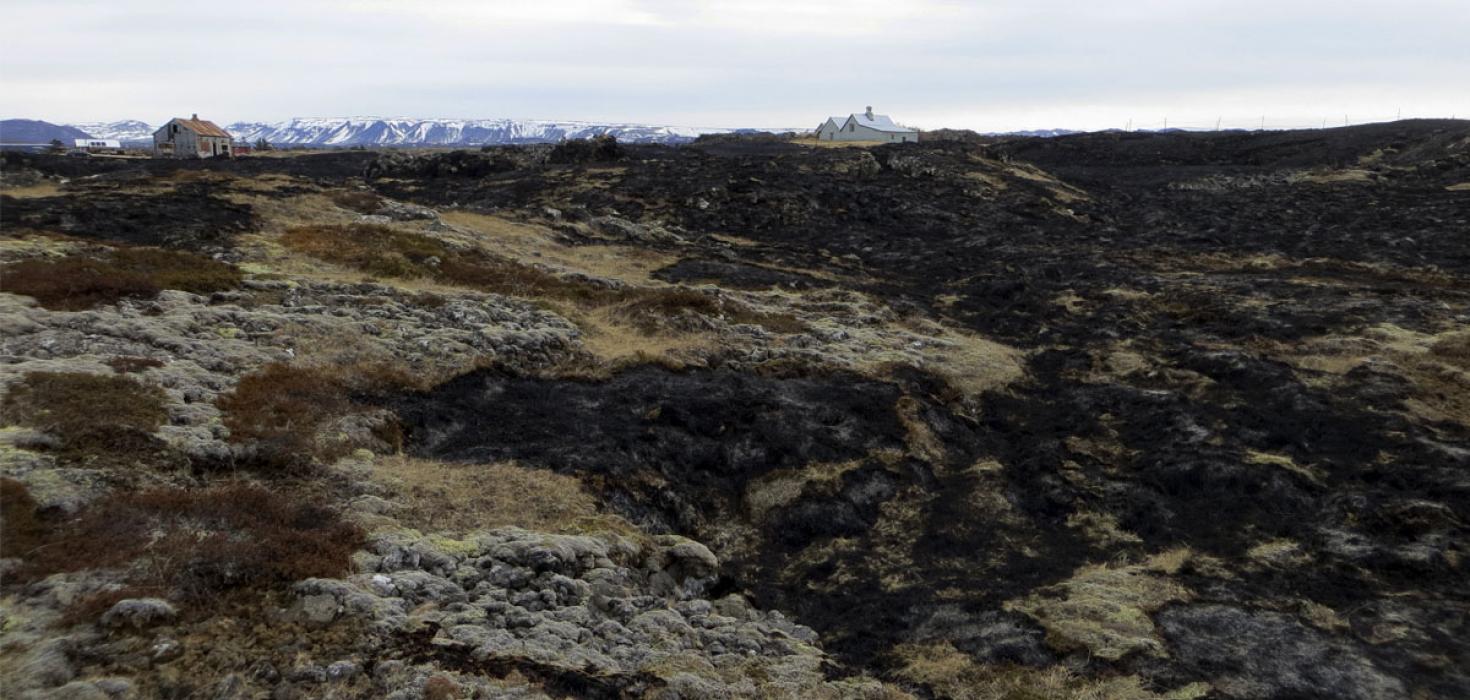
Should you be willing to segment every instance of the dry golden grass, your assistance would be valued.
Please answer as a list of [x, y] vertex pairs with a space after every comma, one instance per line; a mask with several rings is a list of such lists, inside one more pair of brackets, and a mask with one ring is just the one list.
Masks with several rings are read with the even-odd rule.
[[753, 522], [762, 522], [769, 510], [794, 503], [811, 484], [817, 487], [836, 485], [844, 474], [862, 465], [862, 459], [842, 462], [808, 464], [798, 468], [775, 470], [747, 483], [743, 499], [744, 505]]
[[1343, 169], [1341, 170], [1325, 170], [1302, 173], [1292, 178], [1292, 181], [1319, 184], [1362, 183], [1372, 183], [1370, 171], [1359, 169]]
[[1139, 676], [1119, 676], [1094, 679], [1082, 677], [1061, 666], [1042, 668], [980, 665], [946, 641], [899, 645], [895, 651], [903, 665], [897, 674], [906, 680], [932, 688], [938, 696], [960, 700], [1189, 700], [1205, 696], [1209, 691], [1208, 684], [1196, 683], [1162, 694], [1149, 689]]
[[1079, 531], [1091, 542], [1104, 546], [1131, 545], [1142, 544], [1142, 539], [1135, 534], [1123, 529], [1115, 517], [1106, 513], [1090, 511], [1079, 511], [1068, 516], [1066, 523], [1068, 527]]
[[441, 215], [445, 222], [465, 228], [478, 234], [477, 242], [489, 245], [496, 253], [522, 261], [534, 259], [538, 263], [569, 272], [578, 272], [596, 277], [640, 285], [656, 283], [650, 274], [677, 261], [677, 256], [634, 246], [608, 245], [569, 246], [556, 242], [556, 232], [543, 226], [513, 221], [499, 216], [449, 210]]
[[1465, 183], [1460, 183], [1448, 186], [1445, 189], [1448, 191], [1470, 191], [1470, 181]]
[[912, 320], [906, 325], [923, 333], [922, 347], [919, 351], [924, 359], [925, 367], [944, 378], [952, 386], [966, 396], [976, 396], [984, 392], [1019, 380], [1024, 374], [1024, 352], [961, 329], [955, 329], [927, 320]]
[[1091, 201], [1091, 197], [1086, 191], [1057, 179], [1056, 177], [1030, 164], [1013, 162], [1001, 164], [1006, 175], [1043, 184], [1058, 201], [1064, 203], [1084, 202]]
[[397, 518], [404, 524], [426, 532], [462, 534], [475, 530], [512, 526], [547, 532], [582, 531], [589, 520], [598, 517], [596, 501], [575, 478], [540, 469], [524, 468], [512, 463], [476, 464], [445, 463], [399, 456], [376, 459], [371, 468], [372, 478], [390, 489], [391, 499], [404, 505]]
[[1381, 324], [1357, 336], [1328, 336], [1268, 347], [1272, 356], [1305, 371], [1303, 380], [1316, 386], [1329, 387], [1348, 380], [1345, 375], [1353, 369], [1371, 361], [1379, 371], [1391, 371], [1410, 381], [1411, 390], [1400, 406], [1409, 415], [1428, 423], [1448, 422], [1470, 427], [1470, 331], [1458, 327], [1438, 334], [1419, 333], [1391, 324]]
[[1311, 482], [1320, 485], [1324, 483], [1325, 475], [1320, 468], [1298, 464], [1291, 456], [1252, 450], [1246, 450], [1246, 461], [1252, 464], [1277, 467], [1301, 476]]
[[0, 189], [0, 195], [22, 198], [36, 198], [56, 196], [62, 193], [59, 183], [47, 181], [34, 185]]
[[633, 326], [620, 316], [614, 308], [584, 310], [572, 310], [564, 314], [583, 331], [582, 346], [600, 363], [610, 368], [653, 360], [671, 366], [704, 363], [702, 358], [719, 348], [719, 339], [711, 333], [648, 333]]
[[1117, 660], [1134, 653], [1161, 655], [1165, 653], [1162, 642], [1157, 636], [1150, 614], [1169, 603], [1193, 598], [1189, 590], [1159, 574], [1174, 573], [1188, 561], [1190, 553], [1187, 549], [1168, 551], [1141, 565], [1123, 566], [1088, 565], [1080, 568], [1066, 581], [1022, 599], [1007, 602], [1006, 608], [1028, 614], [1046, 629], [1048, 644], [1062, 651], [1084, 649], [1098, 658]]
[[797, 145], [822, 148], [867, 148], [887, 144], [892, 142], [879, 140], [843, 141], [818, 140], [815, 136], [794, 138], [789, 142]]

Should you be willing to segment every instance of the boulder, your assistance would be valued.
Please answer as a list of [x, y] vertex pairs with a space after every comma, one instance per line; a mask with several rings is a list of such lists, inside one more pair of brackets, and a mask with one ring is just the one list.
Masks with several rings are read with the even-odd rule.
[[119, 628], [141, 629], [173, 621], [177, 615], [177, 611], [168, 601], [157, 598], [122, 599], [101, 616], [101, 623], [104, 627]]

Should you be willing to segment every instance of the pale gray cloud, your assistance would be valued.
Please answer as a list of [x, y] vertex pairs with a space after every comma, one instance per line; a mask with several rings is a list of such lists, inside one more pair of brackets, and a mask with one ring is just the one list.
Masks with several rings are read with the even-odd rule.
[[1470, 4], [1463, 0], [1337, 1], [1295, 0], [1127, 0], [1111, 3], [1046, 0], [957, 1], [953, 0], [759, 0], [720, 2], [685, 0], [544, 0], [533, 2], [362, 0], [261, 0], [247, 4], [171, 0], [86, 2], [8, 0], [6, 42], [0, 46], [0, 114], [60, 121], [136, 118], [154, 122], [193, 111], [224, 122], [310, 116], [518, 117], [631, 121], [700, 126], [806, 126], [871, 103], [912, 125], [995, 129], [1139, 125], [1252, 123], [1264, 114], [1272, 125], [1383, 119], [1402, 109], [1406, 116], [1470, 115]]

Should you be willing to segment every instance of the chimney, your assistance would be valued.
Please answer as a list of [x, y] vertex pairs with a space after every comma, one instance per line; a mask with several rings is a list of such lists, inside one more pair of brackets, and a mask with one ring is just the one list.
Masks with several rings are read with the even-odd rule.
[[[191, 120], [197, 121], [198, 117], [197, 113], [193, 113], [191, 117]], [[871, 112], [871, 108], [869, 108], [870, 114]]]
[[866, 118], [871, 121], [874, 117], [873, 112], [873, 108], [870, 106], [866, 106]]

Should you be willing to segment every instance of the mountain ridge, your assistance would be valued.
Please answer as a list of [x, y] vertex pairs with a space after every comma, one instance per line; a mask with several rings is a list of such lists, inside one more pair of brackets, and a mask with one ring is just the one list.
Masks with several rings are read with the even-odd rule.
[[[347, 147], [356, 146], [459, 146], [557, 142], [562, 140], [607, 135], [632, 143], [686, 143], [703, 134], [741, 131], [733, 128], [708, 128], [614, 122], [496, 118], [468, 119], [353, 116], [349, 117], [298, 117], [282, 121], [238, 121], [223, 126], [238, 140], [253, 142], [263, 139], [274, 145]], [[99, 138], [114, 138], [127, 142], [147, 142], [154, 127], [138, 120], [122, 120], [114, 122], [93, 122], [70, 125]]]

